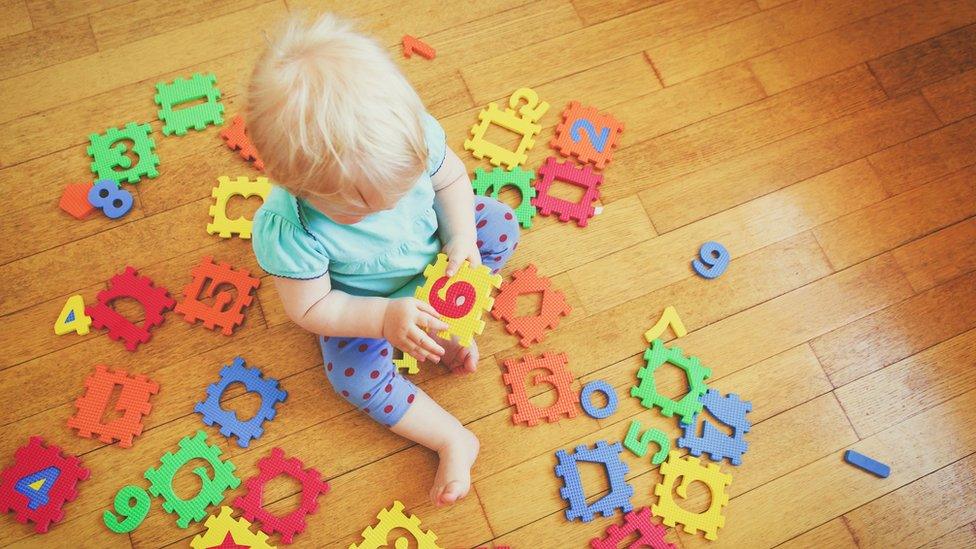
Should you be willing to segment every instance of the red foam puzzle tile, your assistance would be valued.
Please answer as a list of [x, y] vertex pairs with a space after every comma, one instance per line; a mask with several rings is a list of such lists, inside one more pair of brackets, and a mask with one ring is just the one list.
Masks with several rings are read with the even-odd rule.
[[[138, 276], [135, 268], [127, 267], [123, 273], [113, 276], [109, 283], [108, 289], [101, 291], [97, 296], [97, 301], [94, 305], [86, 307], [85, 312], [91, 318], [95, 329], [107, 328], [110, 339], [123, 341], [128, 351], [135, 351], [139, 343], [147, 343], [151, 337], [150, 329], [163, 323], [163, 314], [174, 307], [175, 303], [165, 288], [155, 287], [148, 277]], [[133, 298], [142, 305], [144, 312], [143, 326], [136, 325], [114, 310], [110, 305], [112, 301], [124, 297]]]
[[259, 154], [247, 135], [246, 124], [243, 118], [239, 115], [235, 115], [230, 124], [220, 131], [219, 135], [231, 150], [237, 150], [243, 159], [253, 162], [253, 166], [259, 171], [263, 171], [264, 167], [264, 163]]
[[59, 201], [59, 207], [63, 210], [77, 219], [81, 220], [86, 218], [97, 209], [88, 202], [88, 194], [94, 183], [88, 183], [82, 183], [70, 184], [66, 186]]
[[73, 456], [64, 456], [61, 449], [55, 445], [45, 446], [40, 436], [32, 436], [27, 444], [16, 450], [13, 464], [0, 472], [0, 513], [15, 512], [17, 521], [25, 524], [29, 521], [35, 523], [35, 532], [46, 533], [52, 523], [60, 521], [64, 518], [64, 504], [77, 498], [77, 483], [90, 477], [90, 471], [82, 466], [81, 461]]
[[[603, 180], [603, 175], [593, 172], [590, 166], [579, 167], [567, 162], [558, 162], [555, 157], [547, 157], [543, 166], [538, 169], [537, 174], [538, 178], [534, 183], [537, 194], [531, 201], [541, 215], [547, 216], [554, 213], [558, 215], [560, 221], [565, 222], [573, 220], [581, 227], [585, 227], [588, 223], [588, 219], [595, 215], [595, 208], [593, 204], [599, 197], [599, 187]], [[548, 194], [555, 180], [579, 186], [584, 189], [584, 193], [579, 202], [575, 203]]]
[[550, 146], [558, 151], [564, 157], [575, 156], [582, 164], [591, 163], [600, 171], [611, 161], [614, 149], [617, 147], [619, 135], [624, 130], [624, 125], [609, 114], [600, 114], [595, 107], [583, 107], [578, 101], [572, 101], [562, 113], [563, 120], [556, 127]]

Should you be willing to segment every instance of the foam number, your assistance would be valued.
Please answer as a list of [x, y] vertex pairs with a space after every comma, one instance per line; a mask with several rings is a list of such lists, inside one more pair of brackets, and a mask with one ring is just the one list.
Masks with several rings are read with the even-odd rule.
[[494, 302], [492, 291], [501, 285], [501, 277], [483, 266], [471, 267], [467, 260], [463, 262], [455, 275], [449, 278], [446, 274], [448, 260], [446, 254], [439, 254], [435, 263], [427, 266], [424, 271], [425, 283], [416, 289], [414, 298], [429, 303], [437, 310], [441, 318], [449, 327], [437, 334], [444, 339], [456, 335], [461, 346], [470, 346], [474, 335], [482, 333], [485, 323], [481, 318], [483, 313], [491, 309]]
[[570, 135], [573, 142], [580, 142], [583, 137], [580, 133], [580, 130], [585, 131], [589, 140], [590, 140], [595, 151], [602, 153], [610, 136], [610, 127], [603, 127], [598, 137], [596, 130], [592, 123], [588, 120], [584, 119], [578, 119], [573, 124], [570, 131]]
[[122, 488], [115, 496], [113, 505], [115, 512], [107, 510], [103, 512], [103, 521], [107, 528], [115, 533], [125, 533], [130, 532], [139, 526], [147, 516], [151, 505], [150, 497], [144, 489], [133, 484]]
[[37, 472], [23, 477], [16, 482], [14, 490], [28, 498], [28, 509], [35, 510], [49, 503], [49, 493], [61, 473], [60, 469], [54, 466], [49, 466]]
[[105, 215], [111, 219], [116, 219], [122, 217], [131, 210], [133, 203], [133, 198], [131, 193], [119, 187], [118, 183], [113, 180], [108, 179], [104, 179], [96, 182], [88, 193], [88, 200], [90, 204], [96, 208], [101, 209]]
[[81, 335], [85, 335], [89, 333], [92, 320], [89, 316], [85, 315], [85, 304], [82, 295], [72, 295], [66, 302], [62, 309], [54, 326], [55, 335], [64, 335], [71, 332], [75, 332]]
[[643, 457], [647, 454], [648, 448], [651, 443], [658, 444], [659, 450], [652, 456], [651, 463], [657, 466], [667, 458], [670, 448], [670, 441], [665, 433], [659, 429], [653, 428], [646, 430], [638, 439], [638, 434], [642, 426], [640, 420], [632, 420], [624, 441], [624, 446], [638, 457]]
[[625, 126], [610, 113], [602, 113], [592, 106], [582, 106], [578, 101], [572, 101], [562, 113], [562, 120], [555, 129], [550, 145], [563, 156], [575, 156], [581, 163], [593, 165], [595, 169], [602, 170], [612, 159], [613, 151], [618, 145], [620, 135]]
[[509, 100], [509, 106], [512, 110], [517, 109], [519, 114], [526, 119], [537, 123], [541, 117], [549, 110], [549, 104], [544, 101], [540, 101], [536, 92], [530, 88], [520, 88], [513, 93]]
[[731, 259], [730, 254], [722, 244], [712, 241], [702, 244], [699, 252], [700, 258], [693, 260], [692, 263], [693, 269], [701, 276], [708, 279], [714, 279], [724, 273]]
[[[93, 134], [89, 135], [90, 143], [87, 152], [92, 159], [91, 170], [100, 179], [111, 179], [121, 182], [138, 183], [142, 177], [154, 178], [158, 176], [159, 159], [155, 152], [155, 144], [151, 137], [151, 125], [128, 123], [123, 129], [110, 128], [103, 134]], [[136, 156], [135, 165], [131, 156]]]
[[[479, 123], [472, 126], [470, 132], [471, 138], [464, 141], [464, 148], [480, 159], [487, 158], [495, 166], [504, 165], [511, 170], [527, 161], [526, 151], [534, 146], [536, 137], [542, 129], [538, 121], [549, 108], [549, 103], [540, 100], [535, 92], [528, 88], [520, 88], [509, 98], [509, 108], [504, 110], [499, 109], [497, 103], [490, 103], [479, 114]], [[486, 139], [486, 131], [493, 124], [520, 135], [519, 143], [514, 151]]]
[[669, 325], [671, 327], [676, 337], [680, 338], [687, 335], [687, 331], [674, 306], [667, 306], [657, 323], [643, 335], [648, 343], [660, 338]]
[[[449, 277], [440, 277], [432, 286], [430, 296], [430, 303], [439, 314], [451, 318], [461, 318], [468, 314], [475, 304], [475, 289], [470, 283], [463, 281], [450, 282]], [[446, 299], [440, 296], [445, 295]]]

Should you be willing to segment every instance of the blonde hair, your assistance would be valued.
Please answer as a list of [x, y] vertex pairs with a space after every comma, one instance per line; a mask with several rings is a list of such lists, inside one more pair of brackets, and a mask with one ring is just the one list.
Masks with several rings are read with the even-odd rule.
[[381, 45], [374, 40], [354, 31], [351, 23], [327, 13], [310, 24], [301, 15], [290, 18], [276, 37], [272, 39], [254, 68], [248, 90], [247, 123], [249, 136], [263, 158], [269, 175], [279, 184], [298, 196], [317, 196], [341, 203], [363, 202], [354, 185], [368, 184], [385, 193], [404, 194], [419, 175], [426, 161], [427, 152], [421, 122], [424, 107], [417, 94]]

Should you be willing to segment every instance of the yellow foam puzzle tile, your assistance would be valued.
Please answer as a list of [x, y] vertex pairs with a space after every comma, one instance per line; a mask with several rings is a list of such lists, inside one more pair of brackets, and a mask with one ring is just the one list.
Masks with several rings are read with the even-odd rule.
[[[693, 534], [699, 531], [704, 532], [705, 538], [711, 540], [717, 539], [717, 530], [725, 525], [725, 518], [722, 513], [729, 500], [727, 488], [732, 481], [732, 475], [721, 472], [719, 465], [715, 464], [702, 465], [699, 459], [691, 456], [680, 457], [680, 451], [671, 451], [667, 461], [660, 466], [660, 471], [663, 476], [661, 483], [655, 486], [654, 492], [658, 497], [658, 503], [652, 506], [652, 513], [662, 518], [664, 524], [671, 527], [682, 524], [686, 533]], [[675, 492], [682, 498], [686, 498], [688, 485], [696, 481], [703, 482], [710, 491], [711, 501], [708, 509], [700, 513], [690, 512], [676, 503], [673, 496]], [[675, 486], [678, 477], [682, 482]]]
[[207, 234], [217, 234], [222, 238], [229, 238], [234, 234], [238, 234], [241, 239], [251, 239], [253, 220], [242, 217], [235, 219], [228, 219], [226, 211], [228, 202], [232, 196], [240, 196], [246, 199], [253, 196], [260, 196], [262, 200], [266, 200], [271, 190], [271, 184], [267, 177], [258, 177], [254, 180], [244, 177], [239, 177], [233, 180], [226, 176], [219, 176], [218, 185], [212, 189], [212, 196], [216, 199], [215, 204], [210, 207], [209, 213], [213, 221], [206, 226]]
[[437, 335], [443, 338], [457, 336], [460, 344], [466, 347], [471, 345], [474, 335], [482, 333], [485, 323], [482, 319], [483, 314], [492, 308], [494, 301], [491, 291], [500, 287], [502, 279], [499, 275], [491, 273], [490, 269], [482, 265], [473, 269], [468, 261], [464, 261], [454, 276], [450, 277], [446, 275], [448, 260], [446, 254], [439, 254], [435, 263], [427, 266], [424, 272], [426, 280], [423, 286], [417, 288], [415, 295], [416, 299], [430, 303], [449, 327]]
[[399, 535], [396, 540], [389, 540], [388, 536], [393, 530], [400, 529], [407, 531], [414, 538], [417, 549], [440, 549], [436, 543], [437, 537], [433, 532], [423, 530], [420, 525], [420, 520], [414, 515], [407, 516], [404, 512], [404, 505], [399, 501], [394, 501], [391, 508], [382, 510], [377, 514], [378, 523], [374, 526], [367, 527], [362, 533], [363, 541], [358, 544], [351, 544], [348, 549], [378, 549], [382, 547], [394, 547], [398, 549], [405, 549], [410, 546], [408, 539]]
[[[540, 132], [542, 127], [538, 122], [549, 108], [549, 103], [540, 101], [536, 92], [529, 88], [519, 88], [509, 99], [509, 108], [502, 110], [493, 102], [488, 104], [478, 115], [480, 123], [471, 126], [471, 139], [464, 140], [464, 148], [480, 159], [487, 157], [490, 163], [495, 166], [505, 165], [510, 171], [527, 161], [527, 151], [535, 145], [535, 138]], [[515, 150], [513, 151], [487, 140], [485, 136], [492, 123], [520, 135], [520, 140]]]
[[275, 547], [267, 543], [268, 535], [262, 532], [254, 533], [250, 531], [251, 523], [243, 518], [234, 519], [232, 515], [233, 509], [227, 506], [222, 506], [219, 515], [210, 515], [206, 522], [207, 531], [194, 537], [190, 542], [190, 547], [194, 549], [206, 549], [214, 547], [232, 547], [236, 545], [248, 547], [252, 549], [275, 549]]

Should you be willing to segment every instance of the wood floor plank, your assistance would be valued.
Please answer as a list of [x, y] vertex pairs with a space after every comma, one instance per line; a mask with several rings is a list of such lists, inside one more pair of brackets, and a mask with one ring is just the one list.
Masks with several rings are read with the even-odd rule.
[[843, 518], [838, 517], [800, 535], [778, 546], [781, 549], [802, 549], [812, 547], [830, 547], [840, 549], [857, 549], [859, 546], [849, 530], [845, 525]]
[[969, 71], [923, 88], [923, 94], [943, 121], [947, 123], [959, 120], [976, 114], [976, 70]]
[[880, 13], [905, 0], [870, 0], [852, 3], [847, 0], [797, 0], [769, 9], [648, 49], [647, 53], [662, 77], [666, 87], [719, 68], [743, 61], [785, 45], [826, 32], [854, 21]]
[[0, 11], [5, 14], [5, 24], [0, 30], [0, 37], [5, 37], [20, 34], [32, 30], [33, 26], [25, 0], [0, 0]]
[[917, 0], [899, 6], [878, 15], [864, 19], [753, 58], [750, 63], [768, 93], [773, 94], [931, 38], [972, 23], [976, 18], [976, 6], [967, 0]]
[[663, 3], [670, 0], [611, 0], [607, 1], [593, 0], [572, 0], [582, 22], [588, 26], [631, 13], [640, 9]]
[[951, 549], [963, 547], [970, 547], [976, 544], [976, 528], [972, 523], [958, 528], [951, 532], [924, 545], [919, 549]]
[[519, 86], [533, 86], [619, 58], [677, 38], [754, 12], [757, 6], [749, 0], [675, 0], [656, 5], [573, 32], [552, 37], [516, 51], [507, 56], [485, 59], [462, 69], [462, 74], [478, 105], [508, 94]]
[[37, 28], [31, 31], [0, 39], [0, 80], [7, 79], [94, 53], [97, 48], [91, 28], [86, 17], [80, 17], [53, 26]]
[[569, 271], [571, 280], [591, 313], [602, 311], [652, 290], [686, 277], [691, 273], [690, 261], [696, 256], [700, 244], [712, 240], [720, 241], [735, 258], [807, 230], [865, 206], [878, 202], [884, 197], [880, 184], [865, 161], [858, 161], [675, 230], [608, 256], [603, 261], [586, 264]]
[[880, 177], [885, 188], [889, 194], [896, 195], [939, 178], [943, 178], [968, 166], [976, 164], [976, 117], [971, 117], [883, 150], [869, 156], [868, 160]]
[[870, 61], [869, 65], [888, 95], [893, 97], [909, 93], [976, 67], [976, 25], [969, 25]]
[[36, 27], [43, 27], [58, 23], [77, 17], [94, 13], [115, 6], [126, 4], [133, 0], [94, 0], [83, 2], [65, 2], [57, 0], [25, 0], [31, 17]]
[[950, 225], [976, 214], [976, 166], [960, 171], [944, 179], [929, 183], [824, 224], [814, 229], [814, 233], [834, 267], [842, 269], [872, 256]]
[[971, 218], [965, 221], [903, 246], [891, 253], [917, 293], [976, 269], [976, 249], [970, 245], [976, 237], [976, 218]]
[[681, 129], [618, 151], [615, 156], [613, 168], [618, 184], [606, 188], [602, 193], [604, 200], [609, 201], [655, 187], [663, 182], [673, 180], [709, 166], [780, 140], [883, 101], [886, 96], [865, 67], [859, 66], [782, 94], [775, 95]]
[[[664, 181], [639, 194], [656, 229], [666, 232], [798, 182], [936, 128], [939, 122], [921, 98], [915, 97], [889, 101], [865, 109], [717, 163], [679, 178]], [[807, 154], [816, 149], [819, 154]]]

